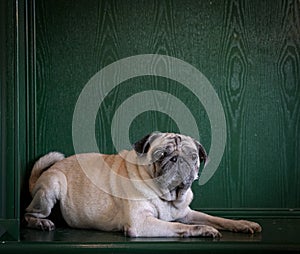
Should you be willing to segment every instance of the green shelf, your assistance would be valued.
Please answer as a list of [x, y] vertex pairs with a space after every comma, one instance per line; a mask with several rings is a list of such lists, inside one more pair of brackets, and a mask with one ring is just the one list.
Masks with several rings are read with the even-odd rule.
[[222, 232], [223, 237], [219, 239], [203, 238], [129, 238], [118, 232], [106, 232], [90, 230], [82, 230], [63, 227], [51, 232], [45, 232], [25, 228], [21, 229], [20, 241], [1, 241], [0, 249], [0, 253], [71, 253], [161, 253], [165, 252], [180, 253], [273, 253], [277, 252], [292, 253], [300, 253], [300, 239], [299, 235], [300, 227], [300, 219], [280, 218], [282, 219], [266, 218], [254, 219], [261, 224], [263, 228], [263, 232], [252, 235], [239, 233]]

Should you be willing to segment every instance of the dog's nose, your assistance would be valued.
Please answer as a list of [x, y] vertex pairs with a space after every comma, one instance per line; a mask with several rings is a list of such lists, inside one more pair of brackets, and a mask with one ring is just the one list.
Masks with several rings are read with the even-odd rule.
[[170, 161], [175, 162], [177, 161], [178, 156], [175, 156], [171, 158]]

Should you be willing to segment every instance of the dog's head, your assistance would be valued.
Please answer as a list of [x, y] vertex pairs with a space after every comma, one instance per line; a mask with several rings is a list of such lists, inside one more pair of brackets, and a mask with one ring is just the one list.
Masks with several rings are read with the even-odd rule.
[[153, 178], [160, 188], [167, 191], [166, 195], [164, 195], [165, 199], [172, 200], [180, 198], [180, 196], [184, 195], [185, 191], [191, 187], [193, 181], [198, 178], [198, 175], [200, 163], [207, 161], [207, 154], [203, 146], [199, 142], [188, 136], [172, 133], [165, 133], [155, 132], [148, 135], [133, 145], [133, 146], [139, 157], [144, 157], [147, 162], [151, 165], [152, 174]]

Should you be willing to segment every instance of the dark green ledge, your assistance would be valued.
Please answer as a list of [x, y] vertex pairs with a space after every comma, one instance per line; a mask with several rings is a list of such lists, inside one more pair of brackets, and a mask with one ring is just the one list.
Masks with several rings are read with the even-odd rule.
[[222, 232], [223, 237], [219, 239], [201, 238], [138, 238], [134, 239], [126, 237], [121, 233], [116, 233], [87, 230], [79, 230], [67, 228], [59, 228], [52, 232], [42, 232], [37, 230], [25, 229], [21, 229], [20, 241], [1, 241], [0, 248], [0, 253], [85, 253], [164, 253], [168, 252], [177, 253], [270, 253], [278, 252], [289, 253], [300, 253], [300, 239], [299, 235], [300, 229], [300, 218], [264, 218], [256, 218], [255, 221], [259, 222], [263, 228], [263, 232], [254, 235], [226, 232]]

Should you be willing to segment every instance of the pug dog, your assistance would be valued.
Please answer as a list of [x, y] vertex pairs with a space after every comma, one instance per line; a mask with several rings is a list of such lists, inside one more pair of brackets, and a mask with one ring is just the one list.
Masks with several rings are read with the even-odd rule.
[[206, 163], [208, 158], [205, 149], [199, 142], [188, 136], [180, 134], [153, 132], [134, 144], [132, 151], [123, 151], [119, 154], [109, 155], [94, 153], [78, 154], [65, 158], [63, 154], [56, 152], [52, 152], [40, 158], [33, 167], [29, 182], [29, 188], [33, 199], [26, 210], [25, 219], [28, 227], [46, 230], [55, 230], [55, 224], [47, 218], [56, 202], [59, 201], [61, 212], [64, 219], [70, 227], [86, 229], [92, 229], [108, 231], [123, 231], [127, 237], [221, 237], [219, 230], [226, 230], [253, 234], [262, 230], [261, 226], [257, 223], [244, 220], [234, 220], [217, 217], [193, 210], [189, 206], [193, 198], [191, 187], [193, 181], [197, 179], [200, 163]]

